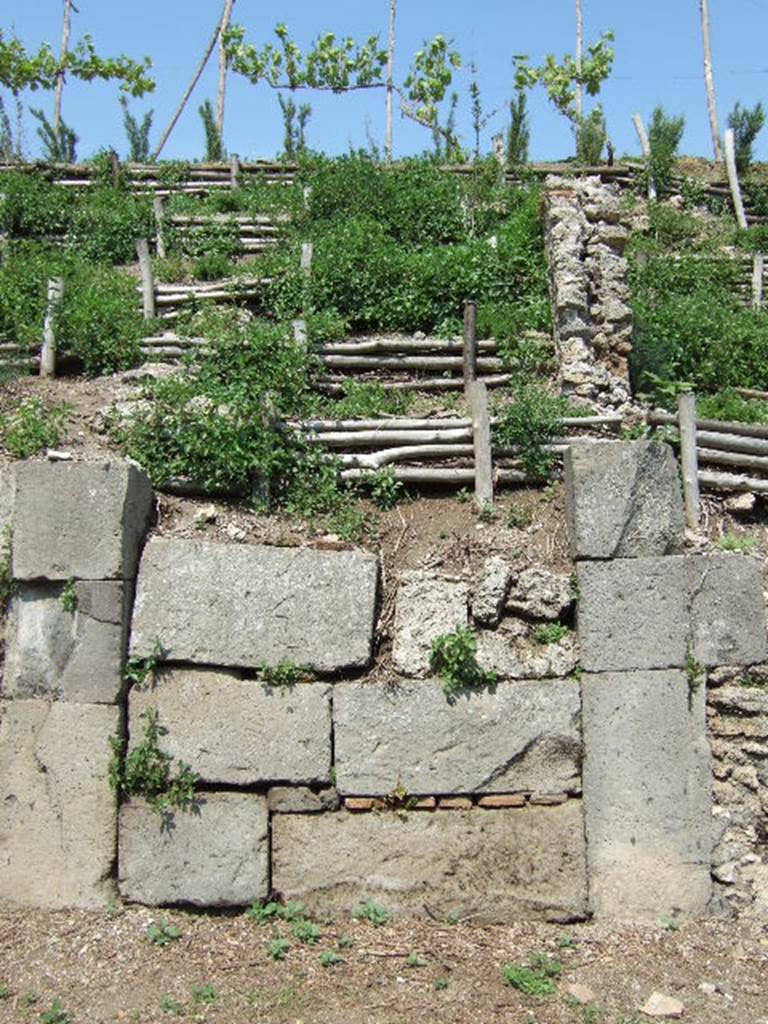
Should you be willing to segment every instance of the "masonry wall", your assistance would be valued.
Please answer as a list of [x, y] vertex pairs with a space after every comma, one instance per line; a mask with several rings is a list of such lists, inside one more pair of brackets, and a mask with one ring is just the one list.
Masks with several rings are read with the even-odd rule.
[[[767, 915], [765, 690], [741, 685], [747, 675], [759, 683], [766, 656], [761, 564], [749, 556], [696, 554], [686, 550], [676, 464], [670, 450], [647, 442], [574, 444], [566, 457], [567, 509], [576, 580], [534, 568], [516, 575], [502, 557], [491, 558], [475, 579], [448, 578], [433, 572], [405, 572], [398, 583], [390, 660], [374, 666], [373, 643], [380, 602], [378, 563], [371, 554], [146, 537], [153, 495], [142, 473], [121, 463], [22, 464], [3, 483], [12, 512], [14, 593], [8, 618], [0, 726], [0, 898], [13, 904], [99, 907], [115, 896], [147, 904], [242, 905], [278, 892], [320, 913], [342, 913], [370, 896], [399, 911], [472, 914], [482, 920], [689, 917], [711, 912]], [[159, 814], [135, 796], [119, 804], [108, 782], [111, 737], [122, 737], [129, 751], [140, 740], [148, 712], [158, 714], [162, 750], [200, 775], [193, 808]], [[459, 625], [472, 627], [481, 666], [498, 674], [495, 686], [447, 696], [428, 666], [431, 641]], [[309, 667], [309, 680], [288, 688], [265, 685], [261, 670], [286, 660]], [[159, 640], [164, 651], [155, 676], [126, 686], [125, 659], [150, 655]], [[535, 644], [533, 633], [542, 624], [573, 621], [576, 600], [576, 628], [554, 645]]]

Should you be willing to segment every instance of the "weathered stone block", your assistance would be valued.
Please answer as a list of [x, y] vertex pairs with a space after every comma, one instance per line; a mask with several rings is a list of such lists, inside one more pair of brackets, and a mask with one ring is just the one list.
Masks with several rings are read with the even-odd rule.
[[557, 643], [543, 644], [533, 639], [530, 632], [518, 634], [506, 628], [517, 620], [504, 620], [496, 631], [480, 632], [477, 637], [477, 664], [486, 671], [493, 671], [498, 679], [533, 680], [537, 679], [560, 678], [570, 674], [579, 662], [579, 647], [574, 633], [570, 631]]
[[7, 656], [4, 687], [6, 693], [19, 697], [45, 697], [84, 703], [115, 703], [123, 690], [122, 667], [126, 644], [132, 584], [119, 581], [79, 581], [74, 586], [75, 611], [68, 611], [62, 603], [62, 585], [21, 584], [12, 599], [7, 625]]
[[611, 562], [583, 562], [576, 565], [579, 596], [577, 618], [582, 666], [589, 671], [603, 671], [677, 667], [684, 666], [690, 631], [684, 556], [673, 556], [664, 558], [622, 559]]
[[31, 461], [16, 466], [16, 488], [13, 539], [13, 569], [15, 578], [22, 580], [45, 579], [54, 581], [72, 578], [89, 580], [128, 579], [134, 575], [140, 545], [149, 522], [152, 505], [152, 490], [147, 476], [134, 466], [119, 462], [91, 463], [48, 463]]
[[533, 619], [550, 620], [559, 619], [570, 607], [573, 601], [571, 580], [568, 575], [554, 573], [539, 567], [532, 567], [521, 572], [515, 581], [509, 593], [506, 605], [509, 610]]
[[276, 665], [285, 659], [324, 672], [367, 666], [370, 659], [376, 607], [378, 563], [374, 556], [356, 551], [324, 552], [307, 549], [225, 544], [157, 538], [148, 542], [141, 560], [131, 642], [132, 652], [144, 656], [158, 637], [171, 660], [228, 666]]
[[393, 647], [393, 660], [396, 671], [409, 676], [427, 676], [430, 671], [430, 650], [433, 641], [441, 635], [452, 632], [460, 625], [466, 627], [468, 620], [468, 588], [465, 582], [448, 580], [430, 572], [415, 570], [402, 573], [396, 600]]
[[765, 612], [759, 563], [740, 555], [689, 556], [578, 563], [577, 576], [579, 589], [578, 626], [582, 664], [589, 672], [683, 667], [689, 654], [703, 666], [722, 664], [750, 664], [764, 659], [766, 650]]
[[684, 516], [676, 461], [669, 446], [643, 441], [631, 442], [581, 442], [570, 445], [564, 459], [566, 495], [566, 511], [572, 556], [577, 559], [598, 559], [644, 557], [668, 554], [682, 550], [684, 539]]
[[737, 554], [722, 554], [702, 557], [690, 556], [687, 561], [687, 573], [690, 598], [692, 647], [697, 661], [706, 666], [722, 664], [750, 664], [762, 661], [766, 656], [766, 619], [763, 593], [761, 560]]
[[710, 868], [711, 836], [711, 782], [705, 722], [704, 686], [691, 690], [685, 673], [679, 671], [590, 674], [583, 679], [584, 795], [590, 880], [591, 908], [597, 916], [635, 920], [654, 920], [674, 914], [692, 917], [704, 913], [711, 893]]
[[119, 846], [120, 892], [125, 899], [150, 905], [185, 903], [201, 906], [239, 906], [267, 896], [269, 889], [268, 856], [268, 817], [265, 798], [254, 794], [221, 792], [203, 794], [192, 810], [175, 812], [170, 819], [151, 810], [143, 801], [132, 800], [120, 810]]
[[316, 792], [305, 787], [297, 786], [281, 786], [270, 788], [268, 792], [268, 808], [271, 813], [317, 813], [330, 810], [337, 810], [341, 804], [338, 792], [335, 788], [329, 788]]
[[14, 904], [52, 908], [73, 907], [94, 908], [106, 905], [115, 893], [111, 873], [115, 855], [116, 802], [107, 780], [110, 751], [107, 740], [118, 728], [118, 710], [113, 707], [16, 700], [0, 704], [0, 899]]
[[560, 807], [413, 813], [403, 820], [392, 814], [277, 815], [273, 820], [273, 886], [287, 898], [300, 899], [317, 915], [347, 912], [364, 899], [373, 898], [395, 912], [424, 913], [425, 903], [442, 918], [451, 911], [474, 915], [478, 921], [506, 921], [519, 918], [567, 920], [584, 915], [586, 908], [586, 879], [581, 802], [573, 800]]
[[437, 794], [530, 791], [579, 791], [581, 745], [579, 727], [580, 696], [577, 683], [563, 680], [538, 683], [499, 684], [494, 691], [462, 692], [449, 704], [440, 684], [432, 680], [393, 688], [360, 683], [338, 683], [334, 689], [335, 750], [338, 790], [343, 794], [387, 794], [399, 783], [413, 794]]
[[507, 596], [513, 575], [512, 570], [508, 563], [499, 556], [493, 556], [486, 561], [474, 587], [472, 602], [472, 615], [477, 622], [489, 625], [494, 625], [498, 623], [505, 600]]
[[168, 730], [161, 740], [161, 747], [167, 754], [184, 761], [205, 781], [247, 785], [272, 781], [303, 783], [328, 781], [331, 763], [331, 732], [330, 687], [323, 684], [304, 684], [289, 688], [270, 688], [258, 682], [241, 680], [232, 672], [187, 668], [162, 671], [153, 687], [132, 689], [129, 698], [131, 741], [139, 742], [142, 730], [141, 713], [150, 708], [157, 709], [160, 723]]

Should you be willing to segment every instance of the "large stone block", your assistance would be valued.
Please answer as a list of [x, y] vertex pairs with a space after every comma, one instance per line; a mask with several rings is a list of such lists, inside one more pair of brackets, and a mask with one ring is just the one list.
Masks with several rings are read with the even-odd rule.
[[166, 816], [152, 811], [143, 801], [133, 800], [120, 810], [119, 847], [120, 892], [125, 899], [150, 905], [183, 903], [201, 906], [239, 906], [267, 896], [269, 891], [268, 844], [268, 818], [265, 798], [254, 794], [229, 792], [204, 793], [191, 810]]
[[669, 446], [645, 441], [631, 442], [580, 442], [569, 446], [564, 459], [567, 521], [572, 555], [577, 559], [598, 559], [657, 556], [682, 551], [684, 539], [684, 515], [676, 460]]
[[704, 557], [688, 557], [687, 573], [691, 613], [691, 644], [697, 661], [706, 666], [745, 664], [753, 664], [764, 660], [767, 654], [765, 601], [763, 596], [762, 561], [739, 554], [721, 554]]
[[0, 705], [0, 899], [14, 904], [51, 908], [73, 907], [94, 908], [106, 905], [115, 893], [111, 875], [115, 856], [116, 802], [107, 780], [110, 755], [108, 739], [118, 728], [118, 710], [111, 707], [16, 700]]
[[140, 566], [131, 644], [134, 655], [147, 655], [158, 637], [170, 660], [228, 666], [257, 667], [264, 663], [274, 665], [286, 660], [323, 672], [363, 667], [370, 662], [376, 607], [378, 564], [375, 556], [355, 551], [325, 552], [307, 549], [225, 544], [156, 538], [147, 543]]
[[468, 626], [468, 587], [465, 582], [446, 579], [431, 572], [416, 570], [401, 573], [396, 602], [393, 645], [393, 660], [396, 671], [409, 676], [427, 676], [430, 671], [430, 653], [432, 642], [441, 635], [452, 632], [459, 626]]
[[74, 586], [75, 611], [66, 610], [62, 602], [62, 585], [20, 584], [12, 600], [7, 625], [7, 655], [4, 688], [8, 694], [21, 697], [45, 697], [85, 703], [112, 703], [119, 699], [123, 688], [122, 667], [126, 644], [132, 584], [119, 581], [78, 581]]
[[334, 692], [335, 750], [338, 789], [345, 794], [386, 795], [400, 782], [412, 794], [491, 793], [521, 791], [554, 792], [580, 790], [581, 744], [579, 722], [580, 700], [578, 683], [560, 680], [541, 683], [499, 684], [493, 691], [463, 692], [449, 704], [439, 682], [429, 681], [395, 687], [355, 683], [336, 684]]
[[711, 779], [706, 735], [704, 686], [691, 690], [685, 673], [679, 671], [590, 674], [583, 678], [584, 792], [591, 908], [598, 917], [657, 921], [664, 916], [694, 917], [705, 912], [710, 895], [711, 811]]
[[119, 462], [91, 463], [51, 463], [34, 461], [19, 464], [16, 469], [15, 514], [13, 536], [13, 569], [15, 578], [21, 580], [65, 580], [72, 578], [89, 580], [130, 579], [134, 574], [140, 546], [149, 521], [152, 505], [152, 489], [145, 474], [132, 465]]
[[153, 687], [132, 689], [129, 700], [131, 743], [140, 741], [142, 730], [141, 713], [152, 707], [158, 711], [160, 723], [168, 730], [161, 740], [161, 748], [171, 756], [186, 761], [204, 781], [247, 785], [272, 781], [303, 783], [328, 781], [331, 764], [331, 734], [330, 687], [323, 684], [306, 684], [288, 688], [269, 688], [258, 682], [241, 680], [234, 673], [201, 669], [163, 670]]
[[394, 912], [424, 913], [425, 904], [441, 918], [452, 911], [475, 915], [481, 921], [505, 921], [521, 918], [569, 920], [586, 914], [586, 877], [581, 801], [573, 800], [555, 808], [530, 807], [508, 810], [413, 812], [404, 821], [392, 814], [368, 814], [278, 815], [272, 822], [273, 862], [272, 885], [287, 898], [302, 899], [313, 912], [321, 915], [348, 912], [364, 899], [373, 898]]
[[721, 664], [751, 664], [764, 659], [766, 650], [765, 611], [759, 563], [742, 555], [692, 555], [578, 564], [577, 575], [579, 592], [578, 625], [582, 666], [589, 671], [625, 671], [685, 666], [688, 654], [705, 667]]

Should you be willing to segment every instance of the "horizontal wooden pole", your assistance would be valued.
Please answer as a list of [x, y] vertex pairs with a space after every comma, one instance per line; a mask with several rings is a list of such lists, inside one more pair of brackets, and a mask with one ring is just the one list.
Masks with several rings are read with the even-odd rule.
[[719, 490], [744, 491], [749, 491], [757, 493], [768, 493], [768, 480], [724, 473], [718, 473], [700, 470], [698, 476], [700, 484]]
[[[334, 369], [357, 369], [364, 370], [385, 369], [406, 371], [410, 369], [423, 370], [461, 370], [463, 359], [459, 356], [370, 356], [324, 355], [320, 354], [320, 358], [327, 367]], [[501, 359], [493, 357], [479, 357], [476, 361], [478, 370], [484, 370], [492, 372], [501, 370], [503, 366]]]
[[[446, 484], [473, 484], [475, 477], [474, 468], [444, 468], [395, 466], [392, 471], [395, 479], [403, 483], [435, 485]], [[497, 469], [495, 474], [498, 484], [511, 483], [522, 484], [537, 482], [522, 471], [510, 469]], [[346, 480], [361, 480], [368, 476], [369, 470], [352, 468], [341, 471], [341, 479]]]
[[[721, 434], [732, 434], [747, 437], [768, 439], [768, 425], [749, 424], [743, 423], [697, 418], [696, 423], [697, 430], [712, 431]], [[647, 412], [646, 421], [651, 425], [677, 425], [677, 419], [675, 415], [657, 410]]]
[[697, 448], [698, 459], [702, 462], [730, 466], [740, 467], [764, 472], [768, 472], [768, 455], [764, 456], [717, 450], [708, 448]]
[[[362, 355], [393, 352], [414, 352], [425, 353], [433, 351], [443, 353], [462, 353], [464, 342], [433, 338], [417, 339], [388, 337], [337, 342], [324, 345], [318, 351], [319, 356], [342, 355]], [[497, 348], [496, 342], [491, 338], [478, 342], [478, 348], [485, 352], [495, 352]]]

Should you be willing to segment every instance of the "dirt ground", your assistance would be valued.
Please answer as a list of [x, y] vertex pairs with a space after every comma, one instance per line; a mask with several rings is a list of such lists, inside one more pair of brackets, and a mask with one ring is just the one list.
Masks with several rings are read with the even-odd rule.
[[[396, 919], [381, 927], [346, 919], [322, 925], [317, 945], [298, 943], [284, 923], [277, 926], [291, 943], [283, 960], [273, 960], [266, 951], [276, 929], [255, 923], [244, 913], [200, 915], [187, 912], [113, 907], [105, 912], [0, 911], [0, 1022], [152, 1022], [174, 1020], [271, 1024], [434, 1024], [637, 1024], [650, 1019], [638, 1011], [655, 990], [684, 1003], [684, 1020], [699, 1024], [766, 1024], [768, 1020], [768, 927], [705, 921], [671, 930], [663, 926], [623, 929], [593, 925], [561, 926], [530, 923], [491, 927]], [[562, 965], [553, 995], [527, 995], [503, 983], [503, 966], [529, 964], [538, 953]], [[180, 935], [163, 946], [149, 942], [147, 927], [165, 922]], [[322, 966], [320, 956], [332, 949], [343, 959], [333, 966]], [[573, 984], [589, 988], [584, 1005], [568, 993]]]

